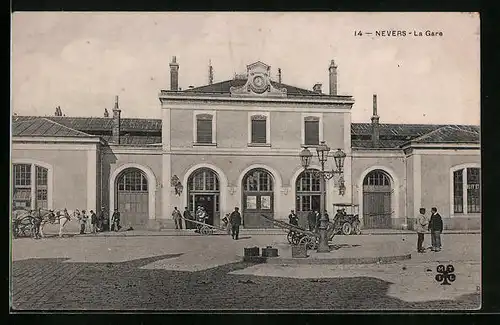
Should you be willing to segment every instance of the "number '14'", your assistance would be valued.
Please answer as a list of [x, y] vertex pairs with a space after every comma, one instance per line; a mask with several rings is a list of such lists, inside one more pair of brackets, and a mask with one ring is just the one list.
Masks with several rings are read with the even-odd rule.
[[360, 31], [356, 31], [355, 29], [354, 34], [354, 36], [362, 36], [362, 32]]

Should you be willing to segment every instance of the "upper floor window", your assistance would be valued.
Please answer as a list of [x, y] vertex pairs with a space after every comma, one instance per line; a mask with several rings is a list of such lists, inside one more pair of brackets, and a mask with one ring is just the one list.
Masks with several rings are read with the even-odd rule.
[[196, 114], [195, 117], [195, 143], [202, 144], [215, 144], [214, 137], [214, 132], [215, 116], [212, 114], [208, 114], [202, 113], [204, 114]]
[[470, 167], [453, 171], [453, 213], [481, 213], [480, 184], [480, 168], [475, 168]]
[[249, 145], [257, 145], [264, 146], [270, 144], [270, 120], [269, 112], [255, 113], [257, 112], [249, 112], [248, 115], [249, 119], [248, 134], [248, 141]]
[[303, 131], [304, 139], [304, 144], [307, 145], [319, 145], [320, 141], [320, 117], [314, 116], [308, 116], [304, 118], [304, 127]]
[[251, 119], [251, 143], [266, 143], [266, 117], [261, 115], [254, 115]]

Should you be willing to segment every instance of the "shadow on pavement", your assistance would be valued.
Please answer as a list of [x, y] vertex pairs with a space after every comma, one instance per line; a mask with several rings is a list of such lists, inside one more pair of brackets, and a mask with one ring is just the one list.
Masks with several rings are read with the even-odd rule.
[[476, 309], [480, 305], [480, 294], [467, 294], [454, 301], [446, 300], [419, 302], [408, 302], [386, 295], [391, 283], [377, 278], [369, 277], [306, 279], [227, 274], [233, 271], [246, 268], [254, 264], [243, 262], [232, 263], [213, 268], [195, 272], [176, 271], [139, 268], [150, 263], [163, 259], [176, 257], [182, 254], [156, 256], [117, 263], [62, 263], [65, 259], [32, 259], [13, 262], [13, 307], [17, 310], [214, 310], [392, 310], [431, 310]]

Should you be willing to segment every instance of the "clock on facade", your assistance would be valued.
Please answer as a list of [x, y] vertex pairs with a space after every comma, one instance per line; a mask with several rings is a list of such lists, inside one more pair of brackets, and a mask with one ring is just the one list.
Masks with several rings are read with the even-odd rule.
[[258, 75], [253, 78], [252, 82], [254, 90], [255, 91], [259, 93], [260, 93], [264, 92], [266, 88], [266, 84], [265, 80], [263, 76]]

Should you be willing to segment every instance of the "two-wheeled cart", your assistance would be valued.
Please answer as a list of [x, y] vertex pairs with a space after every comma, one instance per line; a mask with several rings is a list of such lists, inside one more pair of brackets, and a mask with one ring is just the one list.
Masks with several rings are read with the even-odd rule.
[[182, 219], [186, 221], [186, 223], [189, 222], [195, 224], [197, 227], [197, 229], [201, 235], [213, 235], [218, 230], [227, 233], [227, 228], [225, 228], [208, 224], [207, 224], [203, 222], [191, 219], [187, 219], [183, 217], [181, 217]]
[[[262, 217], [271, 222], [278, 227], [287, 231], [287, 239], [290, 244], [295, 245], [306, 245], [307, 249], [317, 249], [319, 242], [319, 233], [307, 230], [298, 226], [287, 223], [283, 221], [274, 219], [266, 215], [261, 214]], [[327, 230], [329, 241], [333, 238], [334, 234], [333, 232]], [[331, 228], [329, 224], [329, 228]]]
[[17, 213], [13, 215], [12, 222], [12, 233], [14, 238], [25, 237], [33, 237], [34, 233], [35, 218], [30, 211], [17, 211]]

